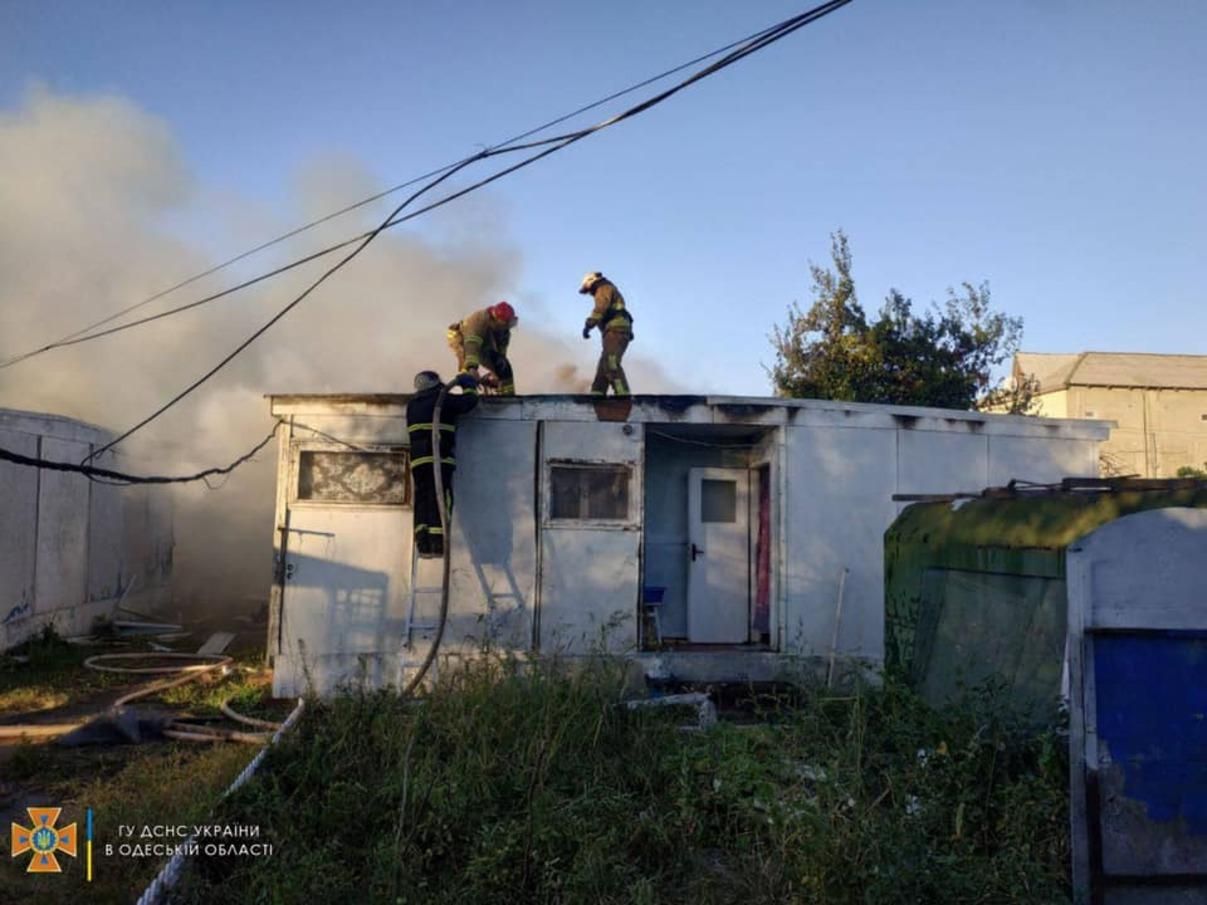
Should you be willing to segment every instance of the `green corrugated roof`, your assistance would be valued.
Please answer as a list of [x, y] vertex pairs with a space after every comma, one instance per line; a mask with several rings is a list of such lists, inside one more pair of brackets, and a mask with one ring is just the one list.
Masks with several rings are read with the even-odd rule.
[[[925, 674], [935, 639], [934, 632], [941, 601], [928, 599], [940, 585], [926, 581], [926, 574], [941, 571], [1024, 578], [1039, 582], [1055, 581], [1064, 584], [1066, 548], [1095, 529], [1122, 516], [1149, 509], [1175, 507], [1207, 508], [1207, 481], [1172, 489], [1151, 482], [1152, 489], [1019, 491], [1016, 495], [1001, 491], [969, 500], [922, 502], [907, 507], [885, 533], [885, 665], [917, 681]], [[982, 600], [968, 598], [972, 613]]]

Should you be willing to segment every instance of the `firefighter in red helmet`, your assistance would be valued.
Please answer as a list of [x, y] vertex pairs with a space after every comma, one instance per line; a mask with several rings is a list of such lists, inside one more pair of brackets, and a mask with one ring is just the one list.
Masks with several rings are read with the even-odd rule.
[[[510, 396], [515, 394], [515, 382], [512, 367], [507, 357], [511, 329], [517, 325], [518, 318], [513, 307], [506, 300], [475, 312], [449, 327], [447, 334], [448, 343], [457, 358], [458, 370], [478, 378], [480, 368], [486, 369], [494, 377], [499, 395]], [[493, 381], [483, 380], [485, 386]]]

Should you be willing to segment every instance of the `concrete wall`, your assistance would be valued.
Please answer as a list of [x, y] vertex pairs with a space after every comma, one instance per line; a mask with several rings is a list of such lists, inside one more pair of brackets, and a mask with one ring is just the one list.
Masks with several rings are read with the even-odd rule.
[[1075, 387], [1041, 396], [1042, 414], [1046, 416], [1113, 420], [1118, 423], [1100, 449], [1104, 474], [1133, 474], [1151, 478], [1173, 477], [1181, 466], [1204, 468], [1207, 461], [1207, 390], [1148, 389], [1127, 387]]
[[[169, 597], [172, 545], [171, 508], [166, 492], [160, 488], [124, 487], [93, 483], [80, 475], [0, 463], [0, 651], [20, 643], [50, 624], [63, 636], [88, 632], [97, 617], [110, 615], [123, 593], [129, 607], [154, 608]], [[0, 446], [25, 455], [76, 463], [108, 438], [101, 430], [62, 417], [0, 410]], [[121, 462], [108, 454], [99, 465], [121, 468]]]

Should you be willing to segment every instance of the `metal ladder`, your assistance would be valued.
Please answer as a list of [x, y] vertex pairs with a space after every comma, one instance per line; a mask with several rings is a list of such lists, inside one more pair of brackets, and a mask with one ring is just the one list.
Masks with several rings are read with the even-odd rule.
[[[433, 594], [440, 595], [443, 591], [443, 585], [418, 586], [418, 578], [420, 569], [419, 565], [423, 558], [418, 555], [417, 546], [412, 539], [412, 548], [409, 585], [408, 592], [408, 610], [405, 628], [404, 650], [414, 650], [414, 633], [418, 631], [434, 631], [437, 626], [433, 623], [416, 623], [417, 601], [420, 595]], [[442, 560], [438, 558], [433, 558], [429, 561], [435, 564], [442, 570], [443, 566]]]

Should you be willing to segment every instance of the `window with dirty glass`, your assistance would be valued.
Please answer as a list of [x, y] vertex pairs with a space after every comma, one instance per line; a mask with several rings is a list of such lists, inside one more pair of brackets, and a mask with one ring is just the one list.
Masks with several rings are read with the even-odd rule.
[[737, 519], [737, 482], [730, 480], [720, 480], [706, 479], [701, 481], [701, 521], [705, 523], [735, 523]]
[[297, 499], [306, 501], [384, 505], [407, 505], [410, 499], [406, 452], [402, 451], [345, 451], [303, 450], [299, 453]]
[[629, 492], [631, 469], [626, 466], [599, 466], [557, 465], [551, 467], [551, 496], [550, 519], [557, 520], [602, 521], [623, 521], [629, 517]]

